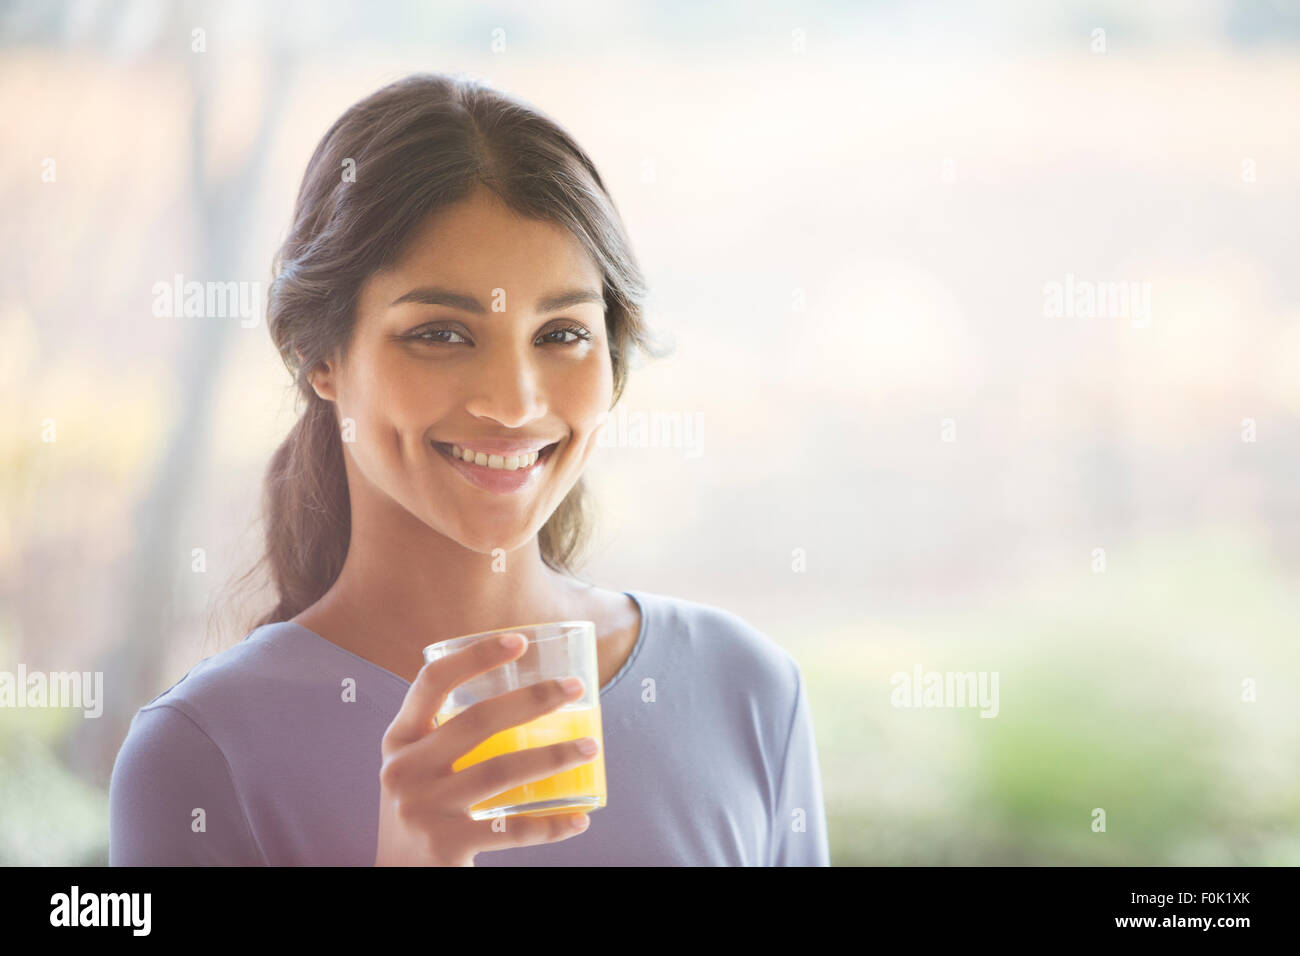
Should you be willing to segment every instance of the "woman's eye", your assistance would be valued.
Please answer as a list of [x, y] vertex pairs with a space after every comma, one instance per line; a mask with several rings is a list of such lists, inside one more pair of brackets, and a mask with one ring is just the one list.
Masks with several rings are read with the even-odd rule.
[[444, 338], [439, 338], [433, 337], [447, 335], [459, 337], [464, 342], [464, 337], [454, 330], [437, 328], [426, 328], [410, 333], [409, 338], [419, 341], [440, 344], [457, 344]]
[[[552, 330], [543, 334], [542, 338], [550, 340], [553, 344], [572, 345], [591, 339], [591, 332], [579, 326], [570, 326]], [[549, 339], [550, 336], [571, 335], [572, 339], [565, 340]]]

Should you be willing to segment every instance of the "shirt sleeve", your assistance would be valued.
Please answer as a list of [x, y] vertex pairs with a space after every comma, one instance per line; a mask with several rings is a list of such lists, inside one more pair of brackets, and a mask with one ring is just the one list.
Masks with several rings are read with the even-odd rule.
[[110, 827], [109, 866], [266, 866], [265, 859], [253, 835], [240, 802], [223, 752], [185, 712], [164, 703], [138, 712], [116, 759], [110, 783], [109, 805]]
[[830, 866], [822, 783], [811, 714], [802, 673], [795, 663], [797, 682], [796, 700], [778, 786], [775, 813], [772, 822], [773, 844], [771, 866]]

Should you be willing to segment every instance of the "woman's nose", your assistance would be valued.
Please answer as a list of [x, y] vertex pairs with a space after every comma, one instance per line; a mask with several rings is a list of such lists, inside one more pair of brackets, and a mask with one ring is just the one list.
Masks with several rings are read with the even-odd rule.
[[480, 363], [474, 373], [472, 397], [465, 405], [472, 415], [493, 419], [508, 428], [520, 427], [544, 415], [546, 411], [541, 375], [532, 355], [520, 347], [498, 347]]

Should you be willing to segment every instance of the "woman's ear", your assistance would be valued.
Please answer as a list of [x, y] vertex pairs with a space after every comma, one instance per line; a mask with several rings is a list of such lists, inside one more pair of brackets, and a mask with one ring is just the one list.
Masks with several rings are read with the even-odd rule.
[[322, 359], [309, 374], [308, 378], [317, 395], [321, 398], [331, 402], [336, 401], [337, 395], [336, 387], [337, 361], [333, 359]]

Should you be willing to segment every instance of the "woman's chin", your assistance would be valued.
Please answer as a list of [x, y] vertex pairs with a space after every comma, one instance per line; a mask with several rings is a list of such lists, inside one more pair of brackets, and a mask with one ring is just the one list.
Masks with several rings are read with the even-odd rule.
[[521, 525], [517, 519], [513, 521], [503, 520], [499, 522], [476, 522], [473, 528], [462, 527], [459, 533], [453, 536], [456, 541], [466, 549], [494, 559], [504, 554], [519, 550], [535, 538], [540, 528], [531, 528]]

